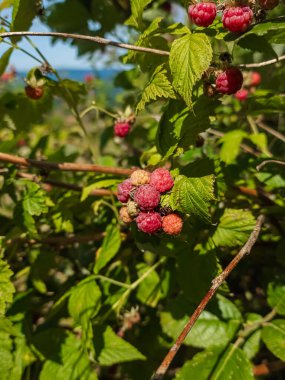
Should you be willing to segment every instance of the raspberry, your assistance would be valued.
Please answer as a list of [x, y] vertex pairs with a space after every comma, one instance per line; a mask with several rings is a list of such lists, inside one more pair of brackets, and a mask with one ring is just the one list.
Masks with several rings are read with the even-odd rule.
[[178, 235], [181, 231], [183, 226], [183, 222], [182, 218], [178, 215], [174, 213], [173, 213], [163, 217], [162, 222], [162, 228], [164, 232], [170, 235]]
[[119, 214], [120, 214], [120, 218], [124, 223], [129, 224], [132, 222], [132, 218], [129, 214], [126, 206], [125, 206], [121, 208]]
[[271, 10], [276, 7], [279, 3], [279, 0], [258, 0], [259, 6], [264, 10]]
[[128, 214], [132, 217], [136, 217], [138, 215], [139, 211], [139, 210], [136, 203], [133, 201], [129, 200], [127, 204], [127, 208]]
[[43, 96], [44, 90], [42, 87], [34, 87], [27, 85], [25, 88], [26, 95], [31, 99], [36, 100], [40, 99]]
[[152, 174], [151, 172], [150, 181], [150, 185], [151, 185], [156, 188], [156, 190], [160, 192], [161, 193], [165, 192], [169, 190], [173, 187], [174, 183], [173, 179], [170, 173], [167, 169], [161, 168], [157, 168]]
[[225, 28], [232, 32], [239, 33], [243, 32], [248, 29], [248, 28], [252, 22], [253, 18], [253, 13], [251, 9], [249, 7], [245, 6], [246, 7], [231, 7], [224, 10], [222, 18], [222, 21]]
[[241, 102], [246, 100], [248, 96], [248, 90], [244, 89], [239, 89], [241, 90], [237, 91], [235, 95], [236, 99], [237, 99]]
[[130, 192], [132, 188], [133, 187], [130, 179], [127, 179], [118, 185], [118, 192], [117, 196], [118, 200], [122, 203], [127, 203], [127, 200], [128, 202], [130, 196]]
[[147, 213], [142, 211], [136, 219], [136, 221], [138, 229], [146, 233], [152, 234], [156, 232], [160, 229], [161, 229], [162, 223], [160, 214], [156, 212], [151, 212]]
[[237, 91], [241, 89], [243, 82], [243, 76], [241, 72], [238, 68], [230, 68], [223, 72], [222, 72], [217, 76], [216, 81], [216, 89], [219, 93], [228, 94], [233, 94], [237, 92]]
[[160, 193], [152, 186], [147, 184], [139, 187], [137, 189], [134, 194], [134, 200], [137, 204], [140, 209], [143, 210], [152, 210], [156, 207], [157, 207], [160, 201]]
[[125, 137], [129, 134], [131, 126], [128, 122], [116, 122], [114, 126], [114, 134], [119, 137]]
[[204, 2], [206, 3], [199, 3], [195, 5], [191, 5], [188, 9], [188, 15], [191, 22], [199, 26], [206, 27], [207, 27], [212, 24], [216, 16], [216, 6], [214, 3], [208, 2]]
[[136, 186], [147, 184], [150, 182], [150, 173], [144, 170], [137, 170], [133, 172], [130, 178], [133, 185]]
[[256, 73], [255, 71], [251, 73], [251, 80], [250, 85], [254, 87], [258, 86], [261, 82], [261, 76], [257, 71]]

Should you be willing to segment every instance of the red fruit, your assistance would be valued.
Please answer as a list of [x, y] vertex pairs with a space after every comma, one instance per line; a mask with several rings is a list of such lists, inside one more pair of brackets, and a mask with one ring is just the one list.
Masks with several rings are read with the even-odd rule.
[[40, 99], [43, 95], [44, 91], [43, 87], [34, 87], [27, 85], [25, 88], [26, 95], [31, 99], [36, 100]]
[[138, 207], [142, 210], [152, 210], [158, 206], [160, 201], [160, 193], [152, 186], [147, 184], [139, 187], [137, 189], [134, 194], [134, 201], [137, 203]]
[[250, 85], [254, 87], [258, 86], [261, 82], [261, 78], [262, 79], [260, 74], [257, 72], [252, 72], [251, 75], [251, 81]]
[[248, 28], [252, 22], [253, 18], [253, 13], [251, 9], [249, 7], [245, 6], [246, 7], [234, 7], [226, 8], [223, 13], [222, 20], [223, 24], [225, 28], [232, 32], [239, 33], [243, 32], [248, 29]]
[[216, 12], [217, 12], [215, 4], [210, 2], [207, 2], [203, 3], [199, 3], [195, 5], [191, 5], [188, 9], [188, 15], [191, 22], [199, 26], [207, 27], [208, 26], [212, 24], [216, 16]]
[[95, 79], [93, 75], [91, 74], [87, 74], [84, 76], [84, 81], [87, 83], [89, 83], [93, 82], [94, 78]]
[[114, 134], [119, 137], [123, 137], [122, 138], [128, 135], [130, 131], [131, 126], [130, 123], [126, 122], [116, 122], [114, 126]]
[[147, 213], [142, 211], [136, 219], [136, 221], [138, 229], [146, 233], [152, 234], [156, 232], [161, 229], [162, 223], [161, 217], [159, 213], [155, 212], [151, 212]]
[[122, 203], [127, 203], [130, 197], [130, 192], [133, 187], [130, 179], [127, 179], [118, 185], [118, 192], [117, 196], [118, 200]]
[[243, 101], [245, 101], [247, 99], [248, 95], [248, 90], [244, 89], [242, 89], [238, 91], [235, 94], [236, 99], [237, 99], [242, 102]]
[[243, 76], [241, 72], [238, 68], [230, 68], [225, 71], [219, 74], [218, 75], [216, 79], [216, 88], [217, 92], [224, 94], [233, 94], [237, 92], [237, 91], [241, 89], [243, 82]]
[[162, 228], [164, 232], [170, 235], [178, 235], [181, 231], [183, 227], [183, 222], [182, 218], [178, 215], [174, 213], [173, 213], [163, 217], [162, 222]]
[[271, 10], [276, 7], [279, 3], [279, 0], [258, 0], [259, 6], [262, 8], [260, 9], [267, 10]]
[[156, 188], [156, 190], [160, 192], [161, 193], [165, 192], [169, 190], [173, 187], [174, 183], [173, 179], [170, 173], [167, 169], [161, 168], [157, 168], [152, 174], [151, 172], [150, 181], [150, 185], [151, 185]]

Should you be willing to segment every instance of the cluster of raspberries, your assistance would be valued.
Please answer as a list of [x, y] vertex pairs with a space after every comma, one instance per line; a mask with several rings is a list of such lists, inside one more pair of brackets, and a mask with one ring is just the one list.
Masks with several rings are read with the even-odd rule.
[[170, 235], [178, 235], [181, 231], [183, 226], [183, 222], [182, 218], [171, 210], [161, 207], [160, 201], [161, 195], [171, 190], [174, 184], [174, 181], [169, 171], [163, 168], [158, 168], [151, 173], [141, 169], [134, 171], [130, 177], [118, 185], [118, 200], [124, 205], [120, 210], [120, 218], [124, 223], [129, 224], [135, 221], [139, 230], [145, 233], [153, 234], [161, 230]]
[[[246, 31], [252, 23], [254, 15], [252, 9], [248, 6], [232, 6], [224, 8], [222, 16], [222, 22], [225, 28], [230, 31], [236, 33], [241, 33]], [[211, 2], [201, 2], [194, 5], [190, 5], [188, 9], [188, 13], [190, 21], [198, 26], [207, 27], [212, 24], [216, 17], [217, 11], [217, 7], [215, 3]], [[262, 11], [271, 10], [279, 4], [279, 0], [258, 0], [259, 5]]]

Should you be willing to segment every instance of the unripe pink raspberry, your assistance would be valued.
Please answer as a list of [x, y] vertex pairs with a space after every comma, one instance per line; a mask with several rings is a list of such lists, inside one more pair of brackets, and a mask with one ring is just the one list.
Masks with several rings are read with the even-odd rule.
[[132, 183], [134, 186], [138, 186], [142, 185], [147, 184], [150, 182], [150, 173], [144, 170], [140, 170], [140, 169], [133, 172], [130, 178]]
[[258, 0], [259, 6], [264, 10], [271, 10], [276, 7], [279, 3], [279, 0]]
[[216, 79], [216, 88], [217, 92], [224, 94], [233, 94], [237, 92], [237, 91], [241, 89], [243, 82], [243, 76], [241, 72], [238, 68], [230, 68], [219, 74], [218, 75]]
[[120, 210], [119, 212], [120, 218], [124, 223], [129, 224], [131, 223], [133, 219], [132, 218], [129, 214], [126, 206], [123, 206]]
[[234, 7], [226, 8], [223, 13], [222, 20], [223, 24], [225, 28], [232, 32], [239, 33], [246, 31], [251, 24], [253, 19], [253, 13], [251, 9], [247, 6], [243, 6], [245, 7]]
[[133, 187], [133, 186], [130, 179], [127, 179], [118, 185], [118, 191], [117, 196], [118, 200], [122, 203], [127, 203], [129, 199], [130, 195], [130, 192]]
[[156, 212], [151, 212], [147, 213], [145, 212], [141, 212], [136, 219], [136, 221], [138, 229], [146, 233], [152, 234], [156, 232], [161, 229], [161, 227], [162, 223], [160, 214]]
[[130, 123], [126, 122], [119, 122], [119, 121], [115, 123], [114, 128], [114, 134], [117, 136], [122, 138], [125, 137], [129, 134], [131, 127]]
[[190, 5], [188, 9], [188, 15], [191, 22], [199, 26], [206, 27], [207, 27], [212, 24], [216, 16], [216, 5], [213, 3], [209, 2], [205, 2], [203, 3], [199, 3], [194, 5]]
[[158, 206], [160, 201], [160, 193], [152, 186], [147, 184], [139, 187], [137, 189], [134, 194], [134, 201], [137, 203], [138, 207], [142, 210], [152, 210]]
[[150, 185], [151, 185], [156, 188], [156, 190], [160, 192], [161, 193], [165, 192], [169, 190], [173, 187], [174, 183], [174, 181], [170, 173], [167, 169], [162, 168], [158, 168], [151, 173], [150, 180]]
[[240, 101], [240, 102], [245, 101], [248, 97], [248, 90], [246, 89], [240, 89], [240, 90], [236, 92], [234, 96], [236, 96], [234, 97]]
[[249, 79], [251, 79], [250, 86], [256, 87], [257, 86], [261, 83], [261, 78], [262, 80], [260, 73], [255, 71], [254, 70], [251, 74], [251, 78]]
[[183, 222], [182, 218], [178, 215], [174, 213], [173, 213], [163, 217], [162, 222], [162, 228], [164, 232], [170, 235], [178, 235], [181, 231], [183, 227]]

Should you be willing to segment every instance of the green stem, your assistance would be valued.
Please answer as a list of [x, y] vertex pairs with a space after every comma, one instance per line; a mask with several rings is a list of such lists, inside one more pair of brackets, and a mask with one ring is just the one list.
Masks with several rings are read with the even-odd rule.
[[122, 295], [112, 306], [105, 314], [102, 318], [101, 322], [107, 319], [110, 314], [114, 311], [118, 311], [123, 305], [133, 290], [135, 290], [153, 271], [163, 263], [166, 261], [166, 257], [162, 257], [159, 261], [152, 266], [139, 278], [133, 283], [127, 287], [129, 287]]
[[24, 53], [29, 56], [33, 59], [37, 61], [38, 63], [42, 64], [42, 61], [24, 49], [15, 44], [12, 43], [5, 40], [2, 41], [2, 42]]
[[82, 118], [91, 111], [93, 110], [98, 111], [100, 111], [111, 117], [116, 119], [117, 117], [117, 115], [113, 114], [106, 110], [93, 104], [94, 105], [92, 105], [86, 109], [84, 110], [80, 113], [80, 117]]
[[131, 285], [120, 282], [104, 276], [102, 275], [94, 275], [93, 278], [97, 279], [111, 283], [120, 287], [123, 287], [129, 289]]

